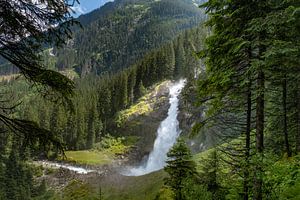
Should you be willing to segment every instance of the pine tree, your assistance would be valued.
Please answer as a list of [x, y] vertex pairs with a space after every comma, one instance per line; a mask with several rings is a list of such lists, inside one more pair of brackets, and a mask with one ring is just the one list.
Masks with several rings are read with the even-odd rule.
[[[266, 76], [265, 78], [266, 67], [262, 60], [265, 49], [264, 43], [266, 36], [263, 31], [254, 26], [259, 26], [258, 21], [265, 17], [269, 10], [265, 1], [255, 2], [250, 0], [246, 1], [234, 0], [236, 1], [224, 2], [209, 1], [203, 5], [212, 14], [208, 24], [214, 28], [214, 34], [207, 39], [208, 51], [203, 52], [207, 56], [208, 81], [203, 83], [202, 87], [207, 89], [208, 94], [204, 95], [213, 102], [215, 113], [228, 112], [226, 108], [226, 103], [229, 103], [229, 113], [233, 113], [237, 117], [242, 114], [242, 108], [246, 107], [246, 125], [240, 131], [246, 130], [245, 160], [247, 164], [249, 157], [249, 143], [251, 123], [251, 111], [253, 107], [256, 109], [256, 129], [256, 149], [258, 157], [262, 160], [264, 147], [264, 132], [265, 110], [264, 106], [265, 102], [265, 88]], [[255, 189], [255, 199], [262, 199], [262, 169], [258, 161], [256, 171], [257, 171]], [[245, 189], [244, 199], [248, 199], [248, 195], [247, 180], [249, 179], [247, 171], [245, 169], [244, 178]], [[252, 107], [252, 94], [256, 96], [256, 102]], [[242, 98], [242, 102], [237, 100]]]
[[[299, 59], [297, 59], [299, 52], [300, 39], [297, 33], [297, 21], [299, 21], [299, 16], [295, 15], [295, 12], [297, 7], [297, 3], [292, 1], [274, 1], [271, 5], [272, 11], [266, 17], [264, 26], [268, 35], [267, 41], [268, 43], [268, 47], [265, 54], [266, 59], [265, 60], [267, 66], [270, 70], [270, 74], [266, 74], [271, 77], [271, 90], [274, 91], [271, 95], [274, 99], [270, 103], [269, 107], [275, 115], [268, 117], [272, 124], [280, 124], [280, 127], [271, 127], [273, 130], [274, 136], [279, 128], [283, 132], [275, 137], [283, 138], [285, 152], [290, 157], [292, 153], [291, 150], [291, 139], [290, 135], [297, 135], [294, 127], [297, 120], [297, 116], [294, 111], [294, 108], [297, 108], [297, 101], [299, 101], [296, 92], [299, 89], [294, 87], [294, 83], [299, 81], [299, 76], [296, 74], [299, 69]], [[281, 93], [276, 92], [281, 90]]]
[[183, 45], [184, 45], [183, 35], [180, 35], [177, 40], [174, 46], [175, 50], [175, 60], [174, 77], [176, 77], [181, 76], [183, 73], [183, 69], [185, 68], [186, 62], [185, 57], [186, 55], [185, 50]]
[[191, 179], [195, 178], [197, 174], [196, 171], [196, 165], [192, 159], [192, 155], [190, 150], [183, 139], [178, 139], [177, 143], [176, 143], [168, 153], [167, 155], [168, 157], [167, 164], [164, 168], [164, 169], [169, 175], [165, 182], [167, 186], [171, 187], [175, 194], [175, 199], [178, 200], [184, 200], [183, 191], [184, 184], [187, 179]]
[[50, 126], [49, 123], [50, 120], [48, 119], [50, 118], [49, 113], [49, 108], [46, 106], [45, 106], [44, 102], [41, 103], [43, 104], [39, 106], [38, 113], [39, 125], [47, 129], [49, 129]]
[[76, 134], [76, 143], [75, 150], [80, 150], [85, 149], [86, 142], [85, 137], [86, 135], [84, 127], [85, 123], [84, 122], [84, 113], [82, 109], [83, 108], [79, 109], [78, 108], [76, 115], [76, 130], [75, 128]]
[[59, 107], [54, 105], [52, 108], [52, 111], [50, 117], [50, 131], [53, 133], [57, 133], [59, 132], [58, 117]]
[[77, 141], [76, 130], [76, 117], [75, 113], [68, 113], [68, 118], [67, 123], [65, 129], [66, 134], [65, 141], [66, 145], [67, 143], [67, 149], [70, 150], [75, 150], [76, 148]]
[[19, 160], [19, 156], [17, 150], [18, 149], [14, 147], [11, 151], [10, 155], [6, 162], [6, 168], [4, 181], [5, 185], [5, 193], [6, 199], [11, 200], [26, 200], [31, 198], [31, 191], [33, 187], [33, 178], [31, 172], [24, 167], [22, 162]]
[[201, 162], [202, 167], [202, 171], [200, 175], [200, 176], [202, 179], [201, 180], [207, 187], [208, 191], [210, 191], [214, 200], [221, 199], [225, 198], [224, 197], [224, 194], [222, 194], [222, 188], [220, 183], [219, 170], [220, 172], [219, 160], [218, 155], [216, 150], [212, 150], [212, 152], [210, 152], [207, 158], [202, 160]]
[[[5, 200], [5, 173], [4, 175], [5, 171], [4, 164], [2, 156], [1, 155], [0, 160], [0, 200]], [[2, 153], [0, 154], [2, 155]]]
[[127, 87], [128, 93], [128, 101], [129, 105], [132, 105], [134, 101], [135, 97], [134, 99], [134, 87], [136, 83], [136, 67], [133, 67], [130, 71], [129, 69], [128, 75], [129, 73], [128, 78], [128, 89]]
[[[265, 147], [264, 140], [266, 121], [273, 118], [268, 115], [267, 107], [276, 110], [276, 106], [269, 103], [270, 99], [269, 91], [275, 88], [280, 89], [282, 93], [274, 92], [274, 99], [281, 99], [282, 112], [272, 113], [278, 116], [275, 123], [282, 122], [282, 134], [287, 154], [291, 156], [290, 145], [290, 133], [289, 124], [297, 119], [296, 114], [294, 119], [289, 119], [288, 102], [292, 102], [289, 97], [290, 81], [294, 79], [294, 75], [299, 67], [299, 59], [295, 59], [299, 53], [299, 39], [299, 34], [295, 35], [299, 26], [295, 25], [298, 16], [296, 11], [299, 4], [293, 1], [255, 1], [251, 0], [217, 1], [211, 0], [204, 4], [210, 16], [207, 24], [213, 28], [213, 33], [207, 40], [207, 49], [202, 52], [206, 60], [206, 70], [207, 76], [205, 80], [200, 81], [199, 93], [209, 110], [209, 119], [219, 125], [222, 124], [223, 132], [229, 132], [230, 127], [241, 133], [246, 132], [244, 156], [246, 166], [250, 166], [250, 137], [251, 129], [255, 129], [256, 139], [256, 157], [253, 193], [255, 199], [263, 199], [263, 160]], [[249, 184], [250, 180], [248, 167], [244, 168], [244, 200], [249, 199]], [[291, 38], [297, 42], [293, 43]], [[291, 108], [296, 107], [294, 104]]]
[[138, 88], [139, 88], [138, 92], [139, 90], [138, 96], [141, 97], [142, 96], [146, 93], [146, 89], [143, 84], [143, 82], [142, 80], [139, 84]]
[[96, 114], [96, 106], [94, 103], [94, 107], [93, 105], [88, 113], [87, 135], [86, 148], [90, 149], [92, 148], [95, 141], [96, 131], [96, 119], [97, 121]]

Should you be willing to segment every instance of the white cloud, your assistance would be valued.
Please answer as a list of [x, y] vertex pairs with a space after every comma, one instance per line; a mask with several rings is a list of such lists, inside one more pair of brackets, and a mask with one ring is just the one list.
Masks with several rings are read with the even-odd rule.
[[108, 2], [113, 2], [115, 0], [100, 0], [100, 5], [102, 5]]
[[75, 12], [76, 15], [81, 14], [87, 13], [86, 12], [86, 8], [85, 8], [80, 5], [76, 5], [70, 8]]

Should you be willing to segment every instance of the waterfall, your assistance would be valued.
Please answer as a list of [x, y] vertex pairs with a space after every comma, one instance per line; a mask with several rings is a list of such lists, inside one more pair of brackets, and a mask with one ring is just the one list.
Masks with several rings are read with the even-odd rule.
[[170, 107], [168, 111], [168, 116], [161, 123], [157, 131], [157, 137], [154, 143], [154, 146], [152, 151], [149, 155], [147, 162], [137, 167], [133, 168], [127, 171], [124, 175], [133, 176], [138, 176], [147, 174], [161, 169], [165, 166], [165, 162], [167, 158], [167, 154], [170, 149], [175, 143], [181, 131], [179, 128], [179, 123], [177, 119], [178, 111], [178, 107], [179, 101], [178, 96], [181, 92], [181, 91], [185, 84], [185, 80], [181, 79], [181, 80], [173, 84], [169, 87], [170, 93], [169, 104], [170, 102]]

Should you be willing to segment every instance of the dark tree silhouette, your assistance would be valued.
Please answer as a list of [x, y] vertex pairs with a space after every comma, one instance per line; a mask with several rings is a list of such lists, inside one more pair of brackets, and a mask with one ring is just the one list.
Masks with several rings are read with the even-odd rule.
[[[49, 97], [55, 101], [60, 101], [72, 106], [70, 98], [73, 94], [73, 90], [74, 86], [73, 82], [61, 74], [57, 72], [49, 70], [42, 64], [39, 52], [45, 47], [54, 45], [57, 46], [64, 44], [67, 40], [71, 38], [71, 26], [76, 23], [73, 19], [71, 13], [71, 6], [78, 0], [0, 0], [0, 56], [18, 68], [21, 74], [29, 81], [33, 84], [39, 86], [41, 92], [45, 97]], [[29, 121], [11, 118], [9, 116], [8, 111], [13, 109], [15, 105], [7, 106], [7, 103], [11, 104], [11, 100], [1, 100], [0, 111], [0, 121], [8, 128], [16, 133], [21, 133], [25, 140], [29, 142], [33, 139], [43, 140], [43, 142], [50, 141], [59, 144], [59, 141], [54, 137], [52, 133], [44, 129], [38, 127], [37, 124]]]

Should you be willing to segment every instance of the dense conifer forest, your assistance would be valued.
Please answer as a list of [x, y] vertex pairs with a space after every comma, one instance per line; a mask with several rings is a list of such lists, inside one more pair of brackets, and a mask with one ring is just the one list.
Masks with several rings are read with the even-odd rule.
[[[73, 5], [61, 0], [46, 0], [46, 7], [36, 5], [24, 0], [12, 2], [6, 1], [0, 4], [0, 18], [3, 23], [0, 40], [0, 70], [1, 74], [0, 93], [0, 200], [62, 200], [138, 199], [173, 200], [245, 200], [300, 199], [300, 4], [298, 0], [210, 0], [206, 1], [184, 0], [116, 0], [78, 18], [79, 26], [68, 9]], [[168, 88], [177, 80], [185, 78], [186, 82], [182, 92], [178, 97], [179, 104], [177, 122], [178, 139], [166, 155], [167, 159], [164, 168], [141, 176], [128, 175], [123, 170], [141, 163], [142, 167], [151, 150], [145, 149], [153, 145], [153, 133], [160, 128], [153, 118], [162, 119], [168, 114], [169, 103]], [[23, 15], [26, 9], [33, 17], [27, 18]], [[87, 173], [78, 173], [70, 167], [81, 169]], [[56, 164], [70, 168], [53, 167]]]

